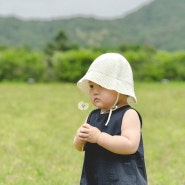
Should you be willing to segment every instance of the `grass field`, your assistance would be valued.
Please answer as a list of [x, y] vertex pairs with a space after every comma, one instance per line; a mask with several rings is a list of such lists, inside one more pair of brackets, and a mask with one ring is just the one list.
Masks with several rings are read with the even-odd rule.
[[[72, 144], [74, 135], [77, 129], [82, 123], [89, 111], [94, 108], [92, 106], [85, 112], [78, 110], [77, 105], [79, 101], [88, 101], [88, 98], [81, 93], [74, 84], [11, 84], [1, 83], [0, 87], [0, 185], [78, 185], [80, 176], [83, 157], [83, 153], [76, 151]], [[135, 106], [143, 116], [143, 132], [145, 148], [145, 154], [149, 185], [185, 185], [185, 167], [184, 163], [185, 155], [185, 113], [184, 109], [185, 103], [185, 83], [170, 83], [166, 84], [156, 83], [149, 83], [147, 84], [139, 83], [135, 86], [138, 102]]]

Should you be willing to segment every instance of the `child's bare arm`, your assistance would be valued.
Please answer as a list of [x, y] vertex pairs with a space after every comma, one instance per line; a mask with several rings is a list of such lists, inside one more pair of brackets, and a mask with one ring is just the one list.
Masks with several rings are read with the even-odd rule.
[[82, 140], [90, 142], [95, 143], [114, 153], [121, 154], [132, 154], [136, 152], [138, 148], [140, 140], [140, 136], [141, 128], [139, 117], [136, 111], [132, 109], [131, 109], [126, 112], [122, 121], [122, 131], [121, 136], [112, 136], [106, 133], [102, 132], [101, 132], [95, 127], [93, 127], [87, 124], [82, 128], [86, 129], [81, 134]]
[[78, 140], [76, 136], [75, 136], [73, 144], [74, 144], [75, 148], [79, 151], [83, 151], [83, 150], [85, 143], [86, 142]]
[[140, 140], [141, 128], [139, 117], [136, 111], [132, 109], [131, 109], [126, 112], [122, 121], [122, 131], [121, 136], [112, 136], [108, 134], [104, 133], [101, 133], [98, 139], [97, 143], [101, 146], [112, 152], [119, 154], [132, 154], [136, 152], [138, 148]]
[[82, 125], [77, 131], [76, 136], [74, 138], [74, 142], [73, 143], [76, 149], [80, 151], [83, 151], [84, 146], [86, 142], [87, 141], [82, 140], [82, 138], [80, 136], [81, 129]]

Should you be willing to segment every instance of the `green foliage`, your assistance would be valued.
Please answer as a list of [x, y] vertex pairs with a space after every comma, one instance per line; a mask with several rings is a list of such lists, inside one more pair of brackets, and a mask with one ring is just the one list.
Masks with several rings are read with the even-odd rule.
[[178, 53], [174, 53], [173, 55], [173, 59], [172, 63], [173, 61], [173, 66], [175, 69], [176, 79], [179, 80], [185, 81], [185, 53], [183, 52], [176, 52]]
[[26, 81], [30, 78], [32, 78], [36, 80], [36, 81], [40, 81], [43, 80], [43, 77], [45, 69], [44, 62], [44, 58], [42, 54], [40, 53], [32, 52], [22, 49], [16, 48], [18, 49], [8, 49], [0, 52], [0, 81]]
[[90, 50], [79, 50], [75, 51], [71, 50], [72, 51], [64, 52], [56, 52], [53, 58], [53, 62], [56, 76], [58, 77], [58, 80], [63, 81], [71, 82], [75, 82], [81, 78], [85, 73], [92, 62], [100, 53], [98, 52], [93, 52]]
[[[47, 82], [53, 81], [74, 82], [78, 81], [85, 73], [94, 59], [101, 54], [107, 52], [107, 50], [92, 50], [88, 49], [69, 50], [61, 52], [53, 49], [53, 53], [51, 56], [38, 52], [31, 52], [25, 48], [9, 49], [5, 49], [0, 50], [0, 81], [26, 81], [30, 78], [36, 81]], [[113, 52], [118, 52], [124, 55], [130, 63], [132, 67], [135, 81], [160, 81], [164, 79], [175, 81], [185, 81], [185, 52], [179, 52], [171, 53], [164, 51], [159, 51], [146, 47], [136, 47], [128, 46], [124, 52], [119, 50]]]
[[68, 39], [64, 31], [62, 30], [60, 30], [54, 38], [52, 42], [51, 40], [46, 46], [44, 50], [46, 54], [51, 55], [52, 55], [54, 51], [65, 51], [70, 49], [71, 48], [68, 42]]
[[185, 61], [184, 56], [185, 58], [185, 52], [179, 52], [171, 53], [164, 51], [147, 52], [143, 51], [133, 52], [135, 51], [128, 51], [122, 54], [127, 58], [131, 65], [133, 69], [135, 80], [140, 81], [160, 81], [164, 79], [175, 81], [179, 81], [177, 80], [183, 81], [185, 80], [184, 76], [185, 72]]

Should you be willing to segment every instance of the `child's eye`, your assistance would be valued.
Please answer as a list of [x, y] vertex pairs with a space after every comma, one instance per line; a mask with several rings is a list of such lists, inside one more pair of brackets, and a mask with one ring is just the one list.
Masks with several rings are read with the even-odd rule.
[[93, 85], [89, 85], [90, 88], [92, 89], [94, 86]]

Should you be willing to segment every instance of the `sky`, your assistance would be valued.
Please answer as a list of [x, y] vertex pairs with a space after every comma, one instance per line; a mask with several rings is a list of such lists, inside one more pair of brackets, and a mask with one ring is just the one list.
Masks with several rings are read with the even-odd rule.
[[153, 0], [95, 0], [39, 0], [0, 0], [0, 16], [15, 16], [19, 18], [26, 19], [44, 19], [67, 18], [74, 17], [76, 16], [93, 17], [101, 19], [109, 19], [118, 18], [123, 16], [127, 13], [132, 11], [152, 1]]

